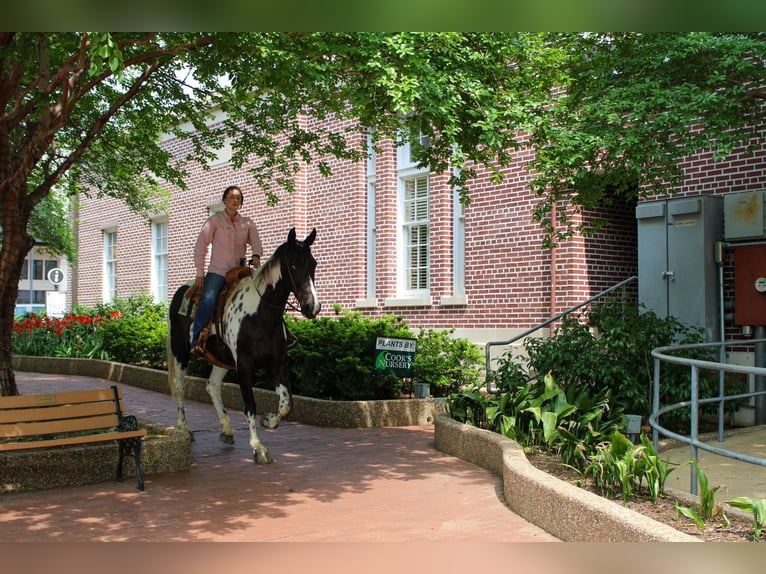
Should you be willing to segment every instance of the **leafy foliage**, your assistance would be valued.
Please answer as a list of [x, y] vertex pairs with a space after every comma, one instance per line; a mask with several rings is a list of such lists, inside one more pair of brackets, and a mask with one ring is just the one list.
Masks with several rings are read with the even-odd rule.
[[365, 319], [358, 313], [347, 313], [334, 318], [318, 318], [311, 321], [288, 318], [288, 326], [301, 342], [287, 353], [290, 370], [290, 377], [296, 393], [306, 396], [339, 400], [355, 400], [389, 398], [402, 391], [402, 381], [393, 375], [382, 375], [374, 372], [374, 358], [375, 340], [377, 336], [408, 337], [412, 335], [401, 319], [393, 316], [385, 316], [379, 319]]
[[430, 383], [431, 394], [438, 397], [445, 396], [464, 388], [477, 384], [482, 374], [480, 367], [483, 357], [478, 346], [465, 339], [453, 337], [454, 330], [439, 330], [425, 329], [420, 331], [417, 337], [417, 350], [413, 366], [413, 383]]
[[766, 500], [762, 499], [754, 499], [747, 497], [736, 497], [726, 502], [734, 507], [753, 514], [755, 531], [754, 532], [754, 540], [757, 541], [760, 539], [764, 524], [766, 524]]
[[532, 381], [508, 388], [501, 396], [490, 396], [475, 387], [451, 395], [447, 400], [452, 418], [461, 422], [488, 429], [513, 439], [526, 448], [532, 450], [537, 449], [560, 455], [565, 463], [580, 468], [585, 464], [586, 458], [608, 436], [615, 432], [621, 424], [622, 410], [609, 408], [609, 391], [596, 392], [591, 389], [571, 387], [566, 391], [559, 386], [549, 373], [542, 381]]
[[114, 312], [119, 313], [123, 316], [119, 321], [104, 324], [101, 330], [104, 350], [111, 360], [123, 363], [156, 368], [164, 365], [166, 361], [167, 318], [167, 305], [163, 303], [155, 303], [150, 296], [143, 294], [124, 299], [119, 297], [109, 304], [96, 306], [99, 314]]
[[[564, 387], [574, 386], [610, 390], [612, 403], [629, 412], [646, 416], [651, 414], [654, 362], [650, 352], [655, 348], [672, 344], [689, 344], [703, 342], [702, 330], [684, 325], [674, 317], [661, 318], [631, 301], [614, 298], [593, 306], [582, 314], [567, 317], [549, 339], [529, 339], [525, 345], [530, 370], [541, 373], [551, 372]], [[662, 404], [673, 404], [690, 398], [689, 369], [680, 365], [664, 365], [660, 399]], [[700, 397], [713, 396], [717, 393], [717, 380], [709, 373], [700, 377]], [[685, 424], [688, 420], [688, 411], [683, 410], [666, 415], [665, 420], [675, 424]], [[711, 359], [709, 350], [684, 351], [684, 356], [702, 359]]]
[[418, 382], [430, 383], [433, 396], [442, 396], [461, 385], [478, 381], [481, 356], [475, 346], [465, 340], [452, 338], [449, 331], [422, 330], [418, 336], [412, 380], [403, 380], [393, 375], [376, 372], [374, 367], [376, 337], [415, 337], [408, 325], [398, 316], [386, 315], [376, 318], [363, 317], [359, 312], [341, 313], [337, 308], [338, 316], [318, 318], [308, 321], [288, 317], [289, 328], [298, 337], [300, 344], [288, 351], [290, 374], [296, 393], [307, 396], [337, 400], [362, 400], [395, 398], [408, 391], [409, 385]]
[[645, 435], [641, 433], [639, 445], [635, 445], [617, 430], [608, 440], [598, 445], [596, 452], [590, 455], [582, 474], [593, 477], [597, 487], [601, 489], [602, 494], [609, 496], [619, 493], [624, 503], [635, 494], [647, 492], [653, 501], [663, 494], [667, 477], [676, 467], [670, 467], [669, 461], [663, 462]]
[[707, 522], [717, 518], [721, 519], [728, 525], [729, 521], [724, 513], [721, 505], [715, 502], [715, 494], [722, 487], [719, 485], [711, 488], [706, 474], [696, 460], [691, 460], [690, 464], [694, 465], [699, 488], [699, 503], [693, 507], [684, 507], [676, 500], [676, 510], [677, 514], [681, 514], [693, 520], [700, 530], [704, 532]]
[[[762, 104], [766, 82], [766, 37], [761, 33], [618, 33], [552, 33], [547, 35], [548, 49], [559, 56], [547, 60], [553, 76], [566, 77], [549, 106], [533, 110], [535, 127], [531, 131], [536, 156], [532, 163], [534, 176], [532, 185], [541, 199], [534, 216], [549, 231], [552, 243], [581, 230], [574, 216], [578, 211], [618, 197], [634, 199], [645, 193], [666, 193], [684, 180], [679, 160], [701, 151], [711, 151], [717, 160], [739, 147], [749, 150], [759, 139], [766, 111]], [[558, 222], [550, 221], [551, 206], [557, 205]]]

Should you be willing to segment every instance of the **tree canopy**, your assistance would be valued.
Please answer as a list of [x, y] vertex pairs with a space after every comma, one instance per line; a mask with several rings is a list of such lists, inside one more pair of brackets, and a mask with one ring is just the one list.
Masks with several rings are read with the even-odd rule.
[[[552, 241], [578, 231], [572, 213], [618, 197], [632, 199], [649, 194], [672, 194], [683, 178], [680, 160], [706, 150], [719, 160], [739, 146], [754, 149], [763, 146], [766, 91], [766, 33], [618, 33], [580, 34], [548, 34], [547, 45], [562, 56], [557, 62], [559, 76], [567, 79], [546, 108], [539, 110], [531, 133], [536, 156], [532, 166], [536, 173], [533, 186], [540, 199], [534, 217], [544, 225]], [[551, 206], [558, 201], [564, 206], [557, 223], [550, 220]]]

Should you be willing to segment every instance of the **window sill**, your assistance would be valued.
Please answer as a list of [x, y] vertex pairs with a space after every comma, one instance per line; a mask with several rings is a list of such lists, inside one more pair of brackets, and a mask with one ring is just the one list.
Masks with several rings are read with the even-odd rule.
[[427, 296], [425, 297], [393, 298], [384, 299], [384, 307], [417, 307], [432, 306], [431, 296]]
[[440, 300], [440, 306], [464, 306], [468, 304], [467, 295], [461, 294], [462, 295], [443, 296]]
[[377, 307], [377, 299], [373, 298], [367, 299], [360, 299], [355, 302], [355, 307], [359, 309], [364, 309], [373, 308]]

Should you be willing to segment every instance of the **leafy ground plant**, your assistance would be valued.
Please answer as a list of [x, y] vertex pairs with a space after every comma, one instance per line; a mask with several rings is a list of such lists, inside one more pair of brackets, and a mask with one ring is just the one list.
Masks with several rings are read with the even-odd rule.
[[455, 420], [493, 431], [515, 440], [528, 451], [540, 450], [560, 455], [565, 463], [581, 469], [589, 454], [595, 451], [597, 445], [617, 430], [622, 420], [621, 411], [609, 408], [608, 391], [596, 392], [589, 389], [571, 387], [564, 391], [550, 374], [542, 379], [525, 382], [516, 378], [506, 386], [503, 395], [488, 395], [479, 385], [452, 395], [446, 400], [452, 416]]
[[689, 463], [694, 466], [698, 482], [699, 504], [696, 508], [690, 507], [685, 507], [676, 502], [676, 508], [677, 512], [693, 520], [700, 530], [704, 531], [708, 522], [719, 518], [724, 524], [729, 524], [729, 520], [723, 512], [723, 507], [715, 502], [715, 494], [722, 487], [719, 485], [711, 488], [709, 485], [709, 480], [706, 474], [696, 460]]
[[588, 464], [583, 472], [584, 477], [591, 476], [603, 495], [614, 495], [618, 493], [624, 502], [637, 493], [645, 491], [653, 502], [664, 494], [665, 484], [668, 476], [675, 468], [670, 466], [669, 461], [662, 461], [645, 435], [641, 434], [641, 444], [635, 445], [622, 433], [616, 431], [612, 436], [610, 441], [600, 444], [596, 453], [590, 457]]
[[736, 497], [726, 502], [731, 506], [753, 514], [754, 520], [754, 540], [759, 542], [763, 527], [766, 522], [766, 500], [762, 499], [754, 499], [747, 497]]

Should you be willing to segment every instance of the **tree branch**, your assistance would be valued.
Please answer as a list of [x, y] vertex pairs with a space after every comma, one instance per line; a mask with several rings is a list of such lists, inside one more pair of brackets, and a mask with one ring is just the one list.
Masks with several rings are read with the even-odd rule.
[[162, 62], [156, 61], [144, 71], [125, 93], [113, 102], [107, 111], [98, 118], [80, 141], [78, 145], [60, 165], [27, 197], [35, 204], [47, 194], [50, 189], [79, 159], [88, 148], [114, 114], [136, 95], [149, 78], [161, 67]]

